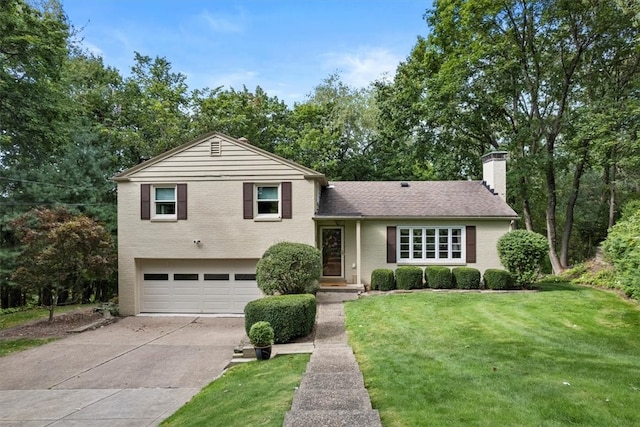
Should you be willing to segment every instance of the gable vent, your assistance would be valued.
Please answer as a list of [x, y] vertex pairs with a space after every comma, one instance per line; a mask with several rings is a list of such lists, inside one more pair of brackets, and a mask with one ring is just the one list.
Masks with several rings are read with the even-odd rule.
[[219, 139], [215, 139], [210, 142], [210, 155], [213, 156], [221, 156], [221, 142]]

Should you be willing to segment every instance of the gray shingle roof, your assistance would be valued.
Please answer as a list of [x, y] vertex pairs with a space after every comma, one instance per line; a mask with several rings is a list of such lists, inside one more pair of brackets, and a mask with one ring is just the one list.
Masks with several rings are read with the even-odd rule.
[[407, 187], [403, 187], [400, 181], [341, 181], [332, 183], [322, 190], [317, 217], [351, 217], [355, 216], [370, 217], [401, 217], [412, 218], [421, 217], [434, 218], [457, 217], [486, 217], [517, 218], [517, 213], [499, 197], [493, 194], [479, 181], [409, 181]]

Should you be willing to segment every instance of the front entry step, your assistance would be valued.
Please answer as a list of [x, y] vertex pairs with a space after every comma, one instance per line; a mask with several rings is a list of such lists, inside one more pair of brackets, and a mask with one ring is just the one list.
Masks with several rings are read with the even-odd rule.
[[320, 285], [319, 292], [328, 292], [351, 293], [358, 294], [365, 291], [364, 285], [360, 284], [349, 284], [337, 282], [321, 282]]

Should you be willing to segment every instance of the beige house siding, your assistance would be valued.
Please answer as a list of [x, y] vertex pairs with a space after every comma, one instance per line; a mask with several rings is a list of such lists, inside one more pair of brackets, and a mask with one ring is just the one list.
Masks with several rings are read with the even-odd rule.
[[[312, 218], [316, 209], [317, 181], [304, 178], [303, 172], [269, 158], [235, 146], [223, 140], [221, 157], [211, 157], [209, 143], [205, 141], [128, 176], [128, 181], [119, 181], [118, 189], [119, 304], [122, 315], [138, 315], [140, 304], [140, 259], [258, 259], [269, 246], [280, 241], [294, 241], [315, 245], [316, 228]], [[284, 181], [292, 182], [292, 219], [265, 221], [254, 219], [243, 219], [243, 182], [279, 184]], [[187, 183], [187, 220], [173, 221], [140, 220], [140, 196], [142, 183]], [[193, 240], [201, 240], [198, 245]]]
[[[461, 265], [476, 268], [482, 273], [488, 268], [503, 268], [497, 255], [496, 246], [497, 240], [504, 234], [510, 230], [510, 220], [463, 220], [427, 221], [423, 220], [415, 221], [397, 221], [367, 220], [362, 222], [362, 283], [370, 284], [371, 271], [378, 268], [387, 268], [395, 270], [402, 263], [386, 263], [386, 256], [387, 251], [386, 240], [387, 226], [424, 226], [428, 225], [435, 226], [476, 226], [476, 243], [477, 247], [475, 263], [445, 264], [433, 264], [437, 265], [445, 265], [452, 267]], [[411, 264], [423, 267], [427, 264]], [[355, 257], [355, 244], [353, 251]]]

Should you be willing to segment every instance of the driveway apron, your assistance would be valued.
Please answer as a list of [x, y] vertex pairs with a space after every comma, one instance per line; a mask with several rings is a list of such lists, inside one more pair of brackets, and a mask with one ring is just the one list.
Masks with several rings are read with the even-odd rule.
[[0, 358], [0, 426], [155, 426], [178, 409], [203, 387], [220, 375], [232, 358], [233, 350], [244, 336], [244, 318], [182, 317], [126, 317], [109, 326], [70, 337], [39, 347]]

